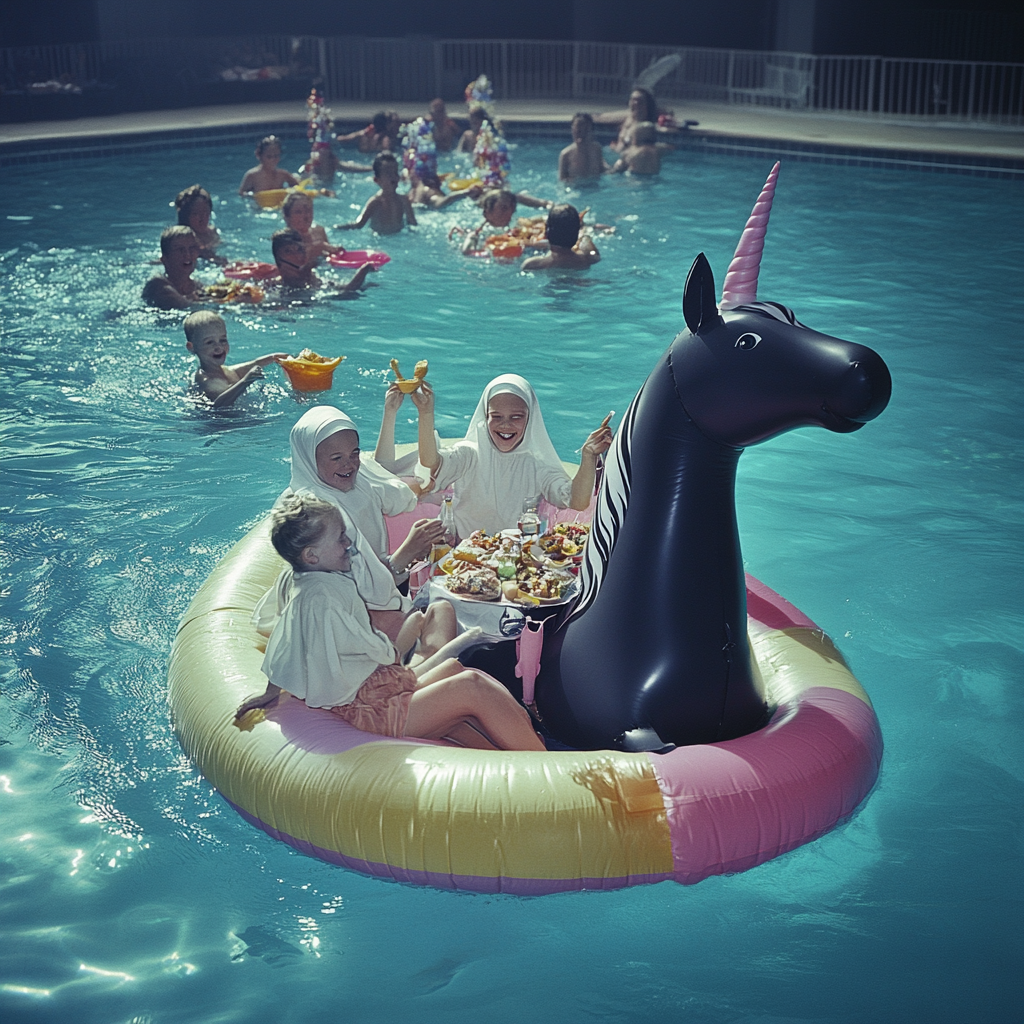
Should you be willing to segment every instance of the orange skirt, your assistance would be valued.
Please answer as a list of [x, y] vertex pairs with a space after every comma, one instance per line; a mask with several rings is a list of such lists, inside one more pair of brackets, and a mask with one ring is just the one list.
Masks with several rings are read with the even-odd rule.
[[417, 688], [417, 679], [411, 669], [398, 664], [380, 665], [365, 681], [350, 703], [331, 708], [331, 712], [358, 729], [367, 732], [394, 737], [404, 736], [412, 692]]

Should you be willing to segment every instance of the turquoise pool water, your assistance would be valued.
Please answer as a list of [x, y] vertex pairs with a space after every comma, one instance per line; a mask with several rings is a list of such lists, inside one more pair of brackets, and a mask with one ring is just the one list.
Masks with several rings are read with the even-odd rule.
[[[251, 828], [221, 802], [179, 752], [164, 702], [166, 661], [177, 619], [217, 559], [263, 513], [287, 481], [287, 432], [305, 405], [284, 387], [277, 370], [229, 415], [196, 410], [183, 396], [190, 365], [177, 315], [142, 310], [138, 297], [174, 192], [198, 179], [214, 192], [227, 256], [267, 255], [276, 217], [256, 213], [233, 193], [252, 155], [242, 146], [9, 171], [0, 207], [4, 426], [0, 740], [0, 1015], [9, 1022], [369, 1022], [680, 1021], [708, 1024], [1009, 1022], [1021, 1018], [1021, 809], [1024, 799], [1021, 596], [1024, 205], [1016, 182], [783, 163], [759, 294], [789, 304], [809, 326], [876, 347], [893, 371], [894, 399], [883, 416], [852, 437], [805, 429], [748, 452], [740, 462], [738, 505], [747, 566], [834, 635], [874, 700], [887, 744], [879, 785], [855, 819], [815, 843], [748, 873], [700, 883], [525, 899], [418, 890], [349, 873], [301, 856]], [[569, 197], [618, 229], [587, 276], [541, 278], [457, 256], [446, 240], [452, 224], [473, 222], [468, 209], [422, 216], [420, 230], [381, 242], [393, 259], [360, 301], [231, 313], [228, 333], [236, 358], [304, 346], [345, 356], [331, 399], [355, 416], [372, 444], [387, 360], [430, 358], [443, 434], [459, 434], [483, 383], [500, 370], [522, 371], [537, 386], [553, 440], [567, 459], [609, 408], [621, 412], [681, 323], [681, 284], [696, 252], [706, 251], [719, 281], [769, 166], [763, 161], [675, 154], [657, 183], [615, 179]], [[552, 196], [557, 145], [539, 142], [515, 150], [514, 185]], [[317, 203], [322, 223], [346, 220], [373, 189], [360, 175], [343, 180], [337, 201]], [[412, 416], [400, 418], [400, 440], [414, 439]]]

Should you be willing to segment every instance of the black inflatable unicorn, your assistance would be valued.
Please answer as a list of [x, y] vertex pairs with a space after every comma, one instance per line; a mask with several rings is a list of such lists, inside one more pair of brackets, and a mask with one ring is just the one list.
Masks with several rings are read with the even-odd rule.
[[536, 688], [537, 707], [550, 734], [574, 747], [646, 750], [729, 739], [756, 730], [766, 721], [765, 699], [747, 641], [745, 581], [734, 504], [735, 473], [743, 449], [800, 426], [817, 425], [839, 433], [853, 432], [884, 411], [891, 394], [891, 377], [884, 361], [874, 350], [807, 329], [784, 305], [756, 301], [757, 278], [779, 164], [775, 165], [753, 210], [727, 274], [719, 311], [712, 271], [703, 254], [698, 255], [686, 280], [682, 304], [686, 328], [672, 342], [630, 405], [610, 450], [583, 570], [581, 598], [560, 627], [546, 636]]

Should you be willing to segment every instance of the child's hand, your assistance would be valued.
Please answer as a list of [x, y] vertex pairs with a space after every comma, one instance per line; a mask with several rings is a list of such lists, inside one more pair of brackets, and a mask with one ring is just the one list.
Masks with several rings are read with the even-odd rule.
[[391, 382], [388, 387], [385, 395], [384, 408], [386, 414], [396, 414], [405, 398], [405, 394], [400, 390], [396, 382]]
[[269, 682], [267, 688], [263, 693], [250, 696], [239, 706], [235, 713], [235, 721], [241, 719], [246, 713], [255, 709], [267, 709], [272, 707], [278, 702], [281, 692], [280, 688]]
[[423, 380], [419, 389], [411, 394], [410, 397], [420, 414], [427, 413], [433, 413], [435, 402], [435, 396], [431, 385], [425, 380]]
[[613, 438], [612, 430], [608, 425], [612, 414], [609, 414], [598, 428], [589, 435], [581, 450], [582, 454], [595, 459], [609, 450], [611, 446]]
[[411, 561], [418, 561], [426, 558], [434, 544], [442, 543], [444, 536], [444, 527], [439, 519], [422, 519], [415, 521], [406, 540], [402, 546], [405, 555]]
[[262, 369], [258, 364], [248, 370], [242, 379], [247, 383], [260, 379], [264, 379], [265, 376]]

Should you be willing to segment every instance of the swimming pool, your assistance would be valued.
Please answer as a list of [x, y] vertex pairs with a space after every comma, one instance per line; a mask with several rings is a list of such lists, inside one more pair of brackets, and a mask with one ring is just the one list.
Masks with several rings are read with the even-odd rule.
[[[277, 222], [234, 197], [251, 146], [12, 170], [1, 203], [5, 431], [0, 788], [3, 816], [0, 1012], [9, 1021], [501, 1021], [1000, 1022], [1019, 1018], [1022, 782], [1021, 425], [1024, 217], [1018, 183], [784, 162], [758, 294], [789, 304], [809, 326], [875, 347], [891, 366], [895, 391], [888, 411], [853, 437], [799, 430], [743, 455], [737, 499], [747, 567], [802, 608], [835, 637], [875, 703], [887, 745], [880, 783], [860, 813], [832, 835], [744, 875], [613, 892], [522, 899], [419, 890], [362, 877], [304, 858], [249, 827], [204, 785], [175, 743], [164, 701], [166, 659], [177, 618], [217, 559], [262, 514], [287, 482], [287, 432], [303, 408], [271, 371], [262, 390], [226, 416], [197, 411], [183, 399], [189, 364], [177, 315], [142, 311], [137, 298], [173, 193], [198, 179], [215, 193], [227, 255], [264, 255]], [[677, 154], [658, 183], [614, 179], [570, 197], [619, 230], [600, 245], [605, 259], [584, 277], [526, 278], [505, 266], [459, 259], [445, 240], [452, 223], [471, 223], [469, 210], [421, 217], [422, 229], [380, 243], [394, 258], [360, 301], [233, 315], [228, 328], [235, 357], [303, 345], [348, 358], [336, 375], [333, 399], [358, 418], [372, 444], [387, 359], [431, 359], [442, 434], [458, 434], [483, 384], [502, 368], [522, 371], [536, 385], [554, 443], [567, 458], [609, 409], [621, 411], [681, 324], [681, 284], [696, 252], [706, 251], [719, 283], [769, 163]], [[553, 196], [556, 144], [535, 143], [514, 152], [514, 185]], [[356, 175], [317, 214], [327, 224], [346, 219], [373, 189]]]

